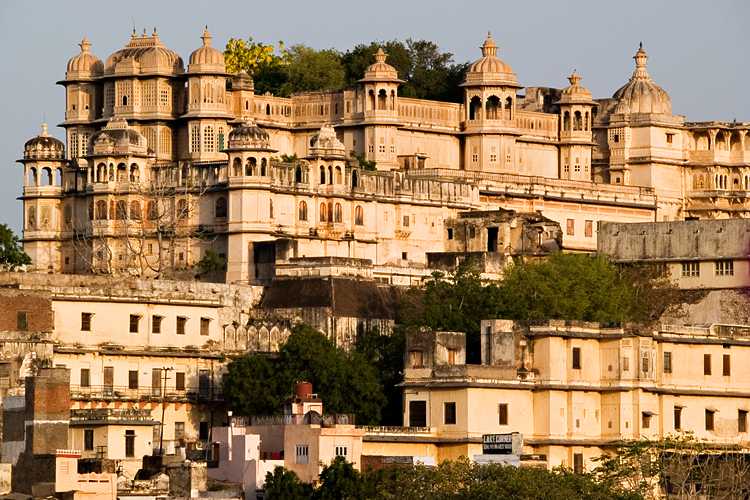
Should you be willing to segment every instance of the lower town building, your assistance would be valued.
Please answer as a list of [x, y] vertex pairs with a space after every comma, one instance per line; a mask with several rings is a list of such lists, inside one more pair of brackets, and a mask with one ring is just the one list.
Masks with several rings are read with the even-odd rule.
[[660, 437], [688, 432], [711, 444], [750, 447], [747, 416], [750, 409], [750, 369], [744, 361], [750, 352], [750, 327], [716, 324], [704, 327], [607, 327], [594, 323], [551, 321], [535, 324], [523, 324], [506, 320], [482, 321], [482, 364], [466, 364], [464, 333], [421, 331], [408, 334], [403, 388], [404, 400], [404, 428], [369, 428], [364, 437], [363, 456], [426, 456], [437, 461], [482, 454], [482, 435], [519, 432], [523, 439], [522, 459], [542, 459], [549, 467], [566, 466], [578, 471], [590, 470], [593, 460], [622, 440]]

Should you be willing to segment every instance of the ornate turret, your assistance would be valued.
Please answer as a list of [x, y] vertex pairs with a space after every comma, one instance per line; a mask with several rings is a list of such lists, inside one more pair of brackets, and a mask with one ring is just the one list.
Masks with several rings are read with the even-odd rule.
[[103, 65], [101, 60], [91, 53], [91, 44], [86, 36], [82, 40], [79, 44], [80, 49], [80, 53], [71, 58], [67, 63], [66, 74], [66, 80], [87, 79], [102, 75], [103, 69]]
[[629, 81], [614, 93], [613, 97], [617, 102], [614, 110], [614, 114], [646, 113], [671, 115], [672, 111], [671, 104], [671, 99], [665, 90], [653, 82], [647, 70], [647, 63], [648, 57], [641, 43], [634, 57], [636, 67]]
[[593, 115], [593, 109], [596, 104], [593, 100], [590, 91], [580, 84], [582, 77], [574, 70], [568, 78], [569, 86], [562, 90], [560, 99], [557, 103], [560, 107], [560, 161], [559, 176], [563, 179], [569, 179], [590, 181], [592, 174], [591, 154], [593, 143], [592, 125]]
[[473, 62], [469, 68], [462, 86], [483, 86], [487, 85], [508, 86], [520, 88], [517, 78], [511, 67], [506, 63], [497, 57], [497, 46], [489, 31], [486, 38], [480, 49], [481, 49], [482, 57]]
[[212, 46], [212, 37], [206, 25], [201, 37], [202, 46], [191, 53], [189, 60], [188, 73], [217, 73], [226, 74], [225, 61], [222, 52]]

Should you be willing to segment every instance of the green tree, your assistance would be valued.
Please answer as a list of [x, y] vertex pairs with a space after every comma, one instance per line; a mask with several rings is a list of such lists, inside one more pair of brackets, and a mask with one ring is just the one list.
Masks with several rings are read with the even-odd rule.
[[24, 251], [18, 238], [10, 228], [5, 224], [0, 224], [0, 269], [7, 271], [14, 271], [26, 265], [31, 264], [31, 259]]
[[310, 498], [312, 489], [309, 485], [302, 483], [294, 472], [288, 470], [280, 466], [276, 466], [273, 471], [266, 473], [264, 488], [265, 498], [269, 500], [305, 500]]
[[281, 95], [290, 95], [295, 92], [316, 91], [327, 91], [340, 90], [344, 85], [345, 70], [341, 60], [341, 55], [333, 49], [318, 50], [302, 45], [295, 45], [287, 52], [286, 59], [287, 82], [281, 88]]
[[324, 466], [320, 474], [320, 484], [314, 493], [313, 498], [317, 500], [357, 500], [365, 497], [364, 492], [364, 484], [358, 471], [354, 468], [352, 464], [342, 457], [337, 457], [328, 465]]
[[234, 73], [245, 71], [254, 79], [255, 94], [262, 94], [269, 92], [280, 96], [281, 87], [289, 80], [286, 68], [288, 61], [288, 54], [282, 41], [278, 41], [278, 55], [276, 46], [254, 41], [251, 36], [247, 40], [232, 38], [227, 42], [224, 52], [225, 63], [228, 73]]
[[405, 348], [405, 328], [398, 324], [390, 334], [384, 334], [377, 330], [371, 330], [367, 331], [357, 339], [356, 350], [376, 372], [385, 398], [385, 403], [381, 411], [380, 424], [385, 425], [401, 425], [403, 420], [402, 401], [402, 389], [397, 385], [403, 381], [404, 356]]
[[271, 359], [259, 354], [250, 354], [231, 361], [223, 380], [224, 394], [231, 408], [241, 414], [251, 415], [277, 413], [281, 411], [281, 405], [292, 393], [294, 383], [301, 380], [310, 381], [323, 401], [327, 413], [355, 413], [358, 423], [378, 423], [385, 398], [376, 371], [363, 355], [357, 352], [348, 353], [336, 347], [322, 334], [306, 325], [297, 325], [288, 340], [281, 348], [277, 358]]

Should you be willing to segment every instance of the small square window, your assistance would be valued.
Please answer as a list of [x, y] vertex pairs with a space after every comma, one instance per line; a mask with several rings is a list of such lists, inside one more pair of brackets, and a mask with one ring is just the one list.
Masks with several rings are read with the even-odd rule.
[[732, 260], [721, 260], [715, 262], [715, 274], [718, 276], [734, 276], [734, 268]]
[[456, 402], [444, 402], [444, 425], [456, 425]]
[[187, 318], [185, 317], [178, 316], [176, 319], [176, 334], [179, 335], [185, 335]]
[[651, 418], [651, 414], [643, 411], [642, 416], [642, 429], [646, 429], [650, 428]]
[[28, 313], [25, 311], [17, 311], [17, 331], [28, 331]]
[[404, 260], [408, 260], [408, 256], [407, 252], [402, 252], [401, 259]]
[[163, 319], [163, 317], [161, 316], [156, 315], [152, 316], [152, 333], [155, 334], [160, 334], [161, 332], [161, 323]]
[[81, 331], [91, 331], [92, 323], [92, 318], [93, 314], [92, 313], [84, 312], [85, 313], [81, 313]]
[[696, 277], [700, 276], [700, 262], [683, 262], [681, 265], [681, 273], [682, 277]]
[[667, 144], [671, 144], [673, 143], [674, 133], [666, 133], [666, 140]]
[[131, 314], [130, 316], [129, 327], [129, 332], [132, 333], [138, 333], [139, 331], [139, 322], [141, 317], [139, 315], [135, 315]]
[[410, 218], [408, 215], [404, 215], [402, 219], [402, 226], [405, 227], [409, 227], [410, 223]]

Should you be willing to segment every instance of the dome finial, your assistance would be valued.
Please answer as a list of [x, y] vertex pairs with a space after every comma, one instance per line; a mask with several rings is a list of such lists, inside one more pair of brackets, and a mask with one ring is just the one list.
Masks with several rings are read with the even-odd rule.
[[88, 53], [90, 50], [91, 44], [86, 35], [85, 37], [85, 34], [79, 45], [80, 48], [82, 53]]
[[384, 51], [382, 47], [379, 47], [375, 55], [375, 58], [376, 62], [381, 63], [385, 62], [387, 55]]
[[634, 57], [636, 63], [636, 67], [635, 71], [633, 75], [634, 78], [649, 78], [647, 70], [647, 63], [648, 57], [645, 50], [643, 48], [643, 43], [639, 42], [639, 47]]
[[208, 26], [206, 25], [203, 32], [201, 37], [203, 44], [203, 46], [207, 47], [211, 46], [212, 36], [208, 30]]
[[480, 47], [482, 52], [483, 57], [492, 56], [496, 56], [497, 46], [494, 41], [492, 37], [491, 32], [488, 31], [487, 36], [482, 46]]
[[41, 129], [40, 134], [41, 137], [46, 137], [49, 135], [48, 132], [48, 124], [45, 122], [44, 121], [41, 125]]
[[568, 80], [571, 86], [578, 86], [582, 78], [581, 77], [574, 68], [572, 73], [568, 78]]

